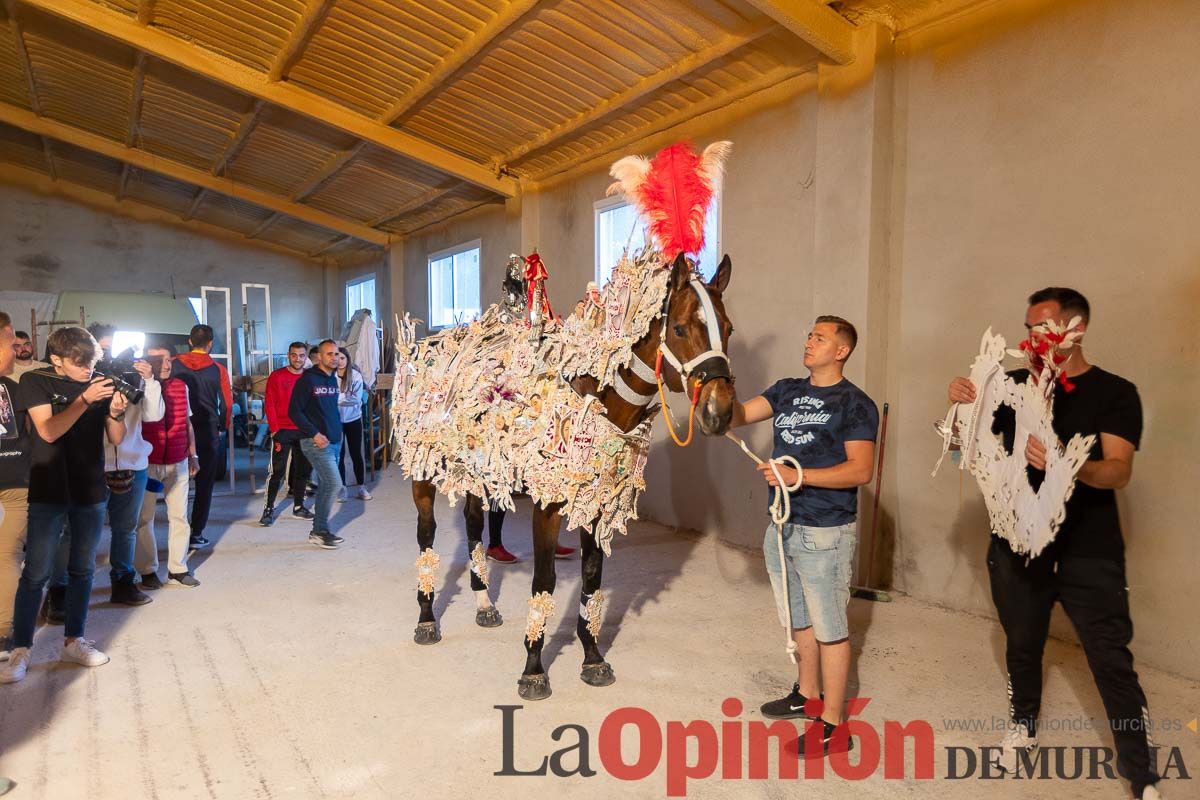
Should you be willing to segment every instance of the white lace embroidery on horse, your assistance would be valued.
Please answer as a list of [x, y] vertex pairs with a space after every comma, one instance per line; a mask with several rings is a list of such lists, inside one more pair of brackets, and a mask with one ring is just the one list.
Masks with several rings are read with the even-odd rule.
[[[1087, 459], [1096, 437], [1075, 435], [1063, 448], [1053, 430], [1052, 399], [1060, 367], [1047, 357], [1038, 369], [1031, 363], [1030, 378], [1020, 385], [1005, 373], [1002, 364], [1006, 351], [1004, 338], [987, 330], [983, 335], [979, 354], [972, 364], [970, 379], [977, 389], [975, 403], [953, 405], [946, 419], [937, 427], [943, 438], [942, 453], [933, 471], [935, 476], [952, 443], [961, 447], [960, 469], [968, 469], [975, 477], [984, 498], [993, 531], [1009, 542], [1015, 552], [1036, 557], [1053, 541], [1065, 516], [1065, 506], [1075, 487], [1076, 474]], [[1024, 454], [1028, 438], [1033, 435], [1046, 445], [1046, 477], [1036, 492], [1029, 483]], [[1002, 438], [991, 430], [993, 415], [1002, 404], [1012, 407], [1016, 417], [1013, 453], [1006, 452]], [[1050, 332], [1063, 337], [1061, 349], [1070, 349], [1080, 334], [1072, 331], [1079, 322], [1077, 318], [1063, 328], [1051, 321], [1033, 334]], [[1010, 355], [1025, 356], [1021, 351], [1007, 351]]]
[[602, 386], [613, 385], [617, 370], [635, 358], [631, 349], [663, 311], [670, 273], [657, 251], [643, 251], [633, 258], [623, 257], [602, 293], [602, 315], [594, 304], [586, 304], [561, 324], [546, 319], [541, 340], [531, 342], [527, 325], [493, 304], [476, 321], [416, 340], [415, 324], [408, 315], [398, 322], [396, 384], [391, 414], [399, 461], [407, 478], [431, 481], [453, 506], [467, 492], [512, 511], [511, 494], [524, 488], [538, 504], [564, 503], [566, 530], [588, 526], [596, 519], [595, 539], [607, 555], [615, 533], [626, 534], [629, 519], [636, 519], [636, 500], [645, 487], [644, 470], [648, 455], [653, 414], [627, 434], [611, 423], [595, 396], [579, 396], [566, 381], [582, 373], [597, 376]]

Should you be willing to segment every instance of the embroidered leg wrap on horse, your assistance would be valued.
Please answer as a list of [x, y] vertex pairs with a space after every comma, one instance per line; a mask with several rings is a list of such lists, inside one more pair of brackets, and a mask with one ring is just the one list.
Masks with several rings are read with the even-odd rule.
[[432, 595], [435, 587], [437, 570], [440, 564], [440, 556], [431, 548], [426, 548], [416, 560], [415, 564], [417, 571], [419, 591], [423, 594]]
[[528, 644], [532, 645], [542, 637], [549, 619], [555, 613], [555, 604], [552, 594], [544, 591], [532, 596], [528, 601], [529, 607], [527, 622], [526, 637]]
[[594, 639], [598, 639], [602, 624], [604, 612], [607, 600], [602, 590], [597, 590], [593, 595], [581, 594], [581, 599], [579, 615], [585, 623], [587, 630]]
[[489, 566], [487, 562], [485, 549], [482, 542], [478, 542], [471, 553], [471, 572], [481, 581], [485, 588], [490, 585], [489, 574]]

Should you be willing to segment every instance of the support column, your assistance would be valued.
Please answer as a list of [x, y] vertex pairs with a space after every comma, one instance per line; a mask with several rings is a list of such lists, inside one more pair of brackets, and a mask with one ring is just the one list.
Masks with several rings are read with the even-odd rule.
[[887, 352], [887, 281], [890, 183], [893, 157], [891, 31], [874, 23], [858, 31], [855, 62], [846, 66], [818, 65], [818, 99], [815, 237], [814, 247], [813, 316], [824, 313], [841, 315], [854, 323], [859, 332], [858, 348], [847, 366], [847, 377], [882, 403]]
[[406, 311], [418, 316], [415, 309], [409, 308], [405, 296], [405, 242], [401, 239], [388, 246], [385, 267], [388, 278], [390, 297], [390, 306], [393, 317], [379, 321], [390, 328], [394, 327], [396, 315], [402, 318]]

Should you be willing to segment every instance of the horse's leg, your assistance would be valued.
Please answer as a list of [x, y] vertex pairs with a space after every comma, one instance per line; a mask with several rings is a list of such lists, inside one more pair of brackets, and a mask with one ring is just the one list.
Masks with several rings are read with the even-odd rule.
[[593, 686], [606, 686], [615, 682], [616, 678], [611, 666], [603, 657], [598, 646], [598, 638], [604, 610], [603, 594], [601, 589], [604, 554], [590, 531], [583, 531], [581, 535], [581, 552], [582, 576], [579, 603], [579, 616], [577, 624], [577, 633], [585, 651], [580, 679]]
[[486, 628], [496, 627], [502, 624], [502, 617], [491, 601], [488, 590], [488, 566], [482, 542], [484, 523], [484, 512], [482, 499], [474, 495], [467, 494], [463, 512], [466, 526], [468, 555], [470, 562], [470, 580], [477, 602], [476, 624]]
[[418, 644], [427, 645], [439, 642], [441, 637], [433, 610], [436, 573], [438, 558], [433, 549], [436, 526], [434, 515], [434, 501], [437, 493], [431, 481], [414, 481], [412, 485], [413, 496], [418, 516], [417, 537], [420, 554], [417, 560], [418, 588], [417, 598], [420, 608], [419, 622], [414, 632], [414, 641]]
[[547, 508], [533, 507], [534, 572], [525, 639], [527, 662], [518, 684], [519, 695], [525, 700], [538, 700], [548, 698], [551, 694], [550, 685], [541, 661], [541, 655], [550, 618], [554, 612], [553, 593], [556, 581], [554, 556], [561, 522], [561, 503]]

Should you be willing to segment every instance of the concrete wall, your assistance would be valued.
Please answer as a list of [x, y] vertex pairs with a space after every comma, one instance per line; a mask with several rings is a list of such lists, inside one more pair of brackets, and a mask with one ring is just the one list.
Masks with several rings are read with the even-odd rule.
[[[1200, 5], [1182, 0], [1142, 4], [1094, 2], [994, 4], [891, 42], [886, 30], [866, 30], [854, 68], [821, 68], [809, 89], [736, 120], [738, 109], [702, 118], [631, 148], [646, 153], [677, 137], [734, 140], [723, 202], [722, 245], [734, 261], [734, 277], [725, 301], [737, 331], [729, 349], [741, 396], [753, 396], [779, 377], [804, 374], [799, 355], [807, 325], [817, 313], [840, 313], [860, 325], [860, 345], [846, 373], [890, 412], [875, 580], [944, 606], [992, 615], [983, 560], [988, 524], [974, 480], [951, 469], [929, 478], [940, 444], [930, 425], [946, 412], [945, 387], [951, 377], [965, 372], [989, 324], [1014, 341], [1020, 336], [1026, 295], [1048, 284], [1074, 285], [1092, 299], [1095, 318], [1085, 346], [1093, 361], [1138, 383], [1145, 409], [1146, 431], [1131, 486], [1120, 493], [1139, 660], [1188, 676], [1200, 677], [1200, 643], [1192, 610], [1200, 601], [1194, 574], [1200, 561], [1193, 526], [1200, 504], [1189, 488], [1200, 427], [1191, 408], [1200, 389], [1194, 311], [1200, 298], [1200, 230], [1192, 220], [1200, 195], [1200, 163], [1194, 158], [1200, 73], [1189, 68], [1200, 33]], [[483, 239], [484, 303], [496, 298], [504, 255], [537, 245], [551, 272], [550, 292], [557, 308], [569, 310], [593, 274], [593, 208], [610, 179], [600, 170], [549, 185], [507, 209], [484, 212], [404, 243], [402, 280], [408, 308], [426, 310], [425, 254], [470, 238]], [[745, 457], [728, 442], [699, 440], [684, 452], [667, 442], [660, 422], [641, 511], [645, 517], [718, 535], [731, 544], [758, 548], [766, 525], [767, 493]], [[769, 429], [762, 425], [744, 432], [755, 451], [769, 452]], [[864, 543], [874, 497], [869, 486], [859, 495]], [[1070, 639], [1069, 625], [1056, 616], [1054, 632]]]
[[12, 185], [0, 185], [0, 284], [6, 289], [54, 292], [65, 291], [140, 291], [198, 297], [201, 285], [230, 287], [234, 305], [233, 326], [241, 321], [240, 298], [242, 282], [266, 283], [271, 286], [274, 350], [282, 352], [289, 341], [326, 335], [324, 268], [310, 261], [173, 226], [115, 214], [67, 199]]
[[416, 318], [427, 320], [429, 315], [428, 255], [478, 239], [481, 243], [480, 263], [481, 301], [483, 308], [499, 300], [504, 271], [509, 254], [521, 251], [520, 228], [520, 201], [511, 201], [506, 206], [486, 206], [458, 217], [447, 224], [410, 237], [403, 244], [404, 275], [402, 289], [403, 307], [394, 310], [401, 315], [406, 311]]
[[1092, 326], [1084, 342], [1090, 360], [1137, 383], [1144, 407], [1146, 430], [1130, 486], [1120, 494], [1139, 658], [1195, 678], [1200, 646], [1194, 609], [1200, 601], [1195, 575], [1200, 560], [1195, 528], [1200, 505], [1192, 488], [1200, 429], [1194, 409], [1200, 382], [1195, 328], [1200, 297], [1200, 230], [1193, 219], [1200, 200], [1200, 162], [1196, 158], [1200, 72], [1191, 68], [1200, 31], [1200, 5], [1183, 0], [1133, 4], [1107, 0], [1014, 15], [978, 14], [961, 28], [932, 29], [901, 43], [896, 79], [897, 165], [893, 209], [893, 272], [900, 280], [898, 339], [888, 389], [895, 417], [889, 444], [899, 499], [896, 584], [907, 592], [952, 607], [991, 613], [984, 562], [986, 515], [969, 475], [962, 491], [954, 471], [927, 479], [938, 445], [928, 429], [944, 413], [946, 377], [965, 372], [983, 328], [990, 324], [1012, 341], [1021, 336], [1025, 296], [1043, 285], [1069, 285], [1086, 293], [1093, 306]]

